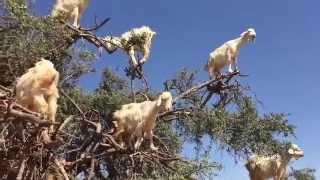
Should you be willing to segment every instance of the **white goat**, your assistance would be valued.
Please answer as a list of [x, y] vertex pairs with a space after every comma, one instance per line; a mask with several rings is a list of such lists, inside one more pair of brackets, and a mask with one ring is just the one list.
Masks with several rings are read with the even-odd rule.
[[[17, 102], [29, 109], [33, 111], [41, 113], [45, 118], [55, 123], [55, 119], [57, 108], [57, 100], [59, 96], [58, 88], [59, 72], [55, 69], [53, 64], [49, 61], [41, 58], [41, 61], [37, 62], [34, 67], [31, 68], [24, 74], [18, 79], [16, 86], [16, 96]], [[53, 127], [50, 128], [53, 130]]]
[[[107, 36], [105, 37], [106, 45], [110, 52], [114, 51], [119, 47], [125, 51], [128, 54], [129, 58], [129, 64], [133, 66], [133, 67], [137, 67], [139, 64], [143, 64], [149, 59], [150, 55], [151, 44], [153, 39], [153, 38], [156, 34], [151, 28], [146, 26], [143, 26], [139, 28], [134, 28], [129, 31], [122, 34], [121, 37], [117, 37]], [[137, 61], [136, 56], [138, 52], [141, 52], [143, 55], [142, 59]]]
[[245, 44], [251, 41], [252, 42], [254, 41], [256, 37], [256, 33], [254, 29], [253, 28], [249, 28], [248, 30], [244, 32], [237, 38], [226, 42], [222, 45], [210, 53], [208, 61], [206, 67], [205, 65], [205, 69], [209, 72], [209, 75], [212, 79], [215, 75], [216, 76], [220, 75], [220, 70], [227, 65], [229, 66], [228, 70], [231, 74], [232, 71], [233, 73], [232, 66], [234, 66], [236, 72], [238, 69], [236, 63], [240, 48]]
[[281, 154], [277, 154], [269, 156], [265, 155], [252, 155], [249, 159], [245, 166], [249, 172], [250, 178], [252, 180], [265, 180], [271, 178], [275, 180], [283, 180], [286, 176], [287, 174], [286, 169], [289, 162], [292, 158], [298, 159], [299, 158], [303, 156], [304, 152], [295, 144], [291, 144], [291, 147], [286, 151]]
[[157, 150], [153, 143], [153, 130], [155, 127], [155, 123], [157, 115], [160, 112], [169, 111], [172, 107], [172, 96], [170, 92], [163, 92], [156, 100], [152, 101], [146, 101], [139, 103], [132, 103], [123, 105], [121, 109], [116, 111], [113, 115], [114, 119], [115, 119], [114, 123], [116, 128], [116, 131], [114, 135], [115, 139], [119, 140], [122, 145], [123, 143], [123, 135], [129, 137], [129, 144], [137, 137], [138, 138], [134, 145], [134, 149], [138, 149], [143, 141], [144, 136], [145, 137], [150, 140], [150, 148], [153, 150]]
[[90, 0], [56, 0], [55, 4], [51, 13], [52, 17], [63, 17], [70, 22], [73, 23], [73, 26], [78, 27], [80, 27], [80, 19], [82, 15], [88, 4], [88, 1]]

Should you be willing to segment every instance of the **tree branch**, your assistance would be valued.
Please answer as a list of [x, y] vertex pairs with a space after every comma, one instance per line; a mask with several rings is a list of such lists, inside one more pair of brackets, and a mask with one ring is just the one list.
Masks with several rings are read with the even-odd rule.
[[79, 30], [84, 31], [95, 31], [99, 29], [100, 28], [110, 20], [110, 18], [107, 18], [99, 24], [95, 26], [92, 28], [87, 29], [83, 28], [79, 28]]
[[82, 38], [86, 39], [86, 40], [94, 45], [98, 48], [102, 48], [106, 50], [109, 54], [113, 53], [115, 50], [114, 51], [110, 51], [106, 44], [106, 42], [104, 39], [97, 36], [93, 33], [89, 31], [91, 31], [96, 30], [103, 26], [104, 24], [110, 20], [110, 18], [107, 18], [100, 24], [93, 28], [89, 29], [76, 28], [69, 24], [66, 24], [66, 27], [73, 31], [75, 34], [74, 36], [75, 40]]
[[[10, 116], [8, 117], [15, 117], [21, 119], [23, 121], [27, 121], [32, 123], [39, 124], [43, 126], [48, 126], [57, 124], [59, 123], [54, 123], [50, 121], [46, 120], [43, 120], [38, 117], [35, 116], [31, 114], [29, 114], [19, 111], [12, 109], [11, 109], [8, 115]], [[0, 121], [0, 123], [7, 122], [9, 121], [7, 120], [4, 120]]]
[[211, 84], [215, 82], [220, 81], [226, 78], [226, 79], [230, 79], [235, 76], [238, 75], [240, 75], [240, 72], [236, 71], [238, 72], [233, 72], [226, 75], [222, 75], [218, 77], [215, 79], [210, 80], [195, 86], [187, 90], [179, 95], [173, 99], [173, 102], [175, 102], [180, 99], [203, 88], [206, 87]]
[[20, 166], [19, 172], [16, 179], [18, 180], [22, 180], [25, 167], [25, 166], [27, 159], [23, 159], [23, 160]]
[[60, 171], [63, 175], [65, 180], [69, 180], [68, 174], [66, 172], [63, 165], [61, 164], [59, 160], [55, 158], [54, 161], [55, 163], [58, 167]]

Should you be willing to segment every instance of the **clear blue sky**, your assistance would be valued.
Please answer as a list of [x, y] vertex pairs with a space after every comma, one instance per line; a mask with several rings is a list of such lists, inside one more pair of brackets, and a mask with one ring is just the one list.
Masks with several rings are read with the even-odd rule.
[[[136, 1], [128, 0], [90, 0], [90, 4], [83, 17], [81, 26], [93, 26], [95, 14], [100, 20], [106, 17], [112, 17], [111, 21], [98, 33], [102, 35], [109, 33], [118, 35], [133, 27], [148, 25], [156, 31], [157, 35], [153, 42], [151, 58], [144, 67], [152, 88], [160, 88], [164, 80], [170, 78], [176, 71], [182, 67], [201, 70], [211, 50], [226, 41], [237, 36], [248, 27], [256, 28], [257, 36], [256, 43], [248, 45], [240, 51], [239, 66], [242, 73], [251, 75], [245, 79], [264, 104], [262, 112], [290, 112], [289, 121], [297, 126], [297, 139], [293, 140], [305, 150], [305, 157], [293, 163], [294, 167], [300, 168], [305, 167], [312, 167], [317, 169], [317, 177], [320, 178], [320, 143], [319, 139], [320, 121], [319, 117], [320, 109], [319, 103], [320, 97], [319, 73], [320, 63], [319, 55], [320, 49], [319, 43], [320, 39], [320, 0], [269, 0], [265, 1], [249, 0], [238, 0], [220, 1], [216, 0], [184, 1], [161, 0], [157, 1], [143, 0]], [[128, 59], [120, 53], [110, 54], [104, 53], [102, 57], [96, 61], [97, 72], [84, 77], [79, 84], [89, 90], [94, 89], [98, 83], [102, 68], [107, 66], [115, 69], [120, 68], [119, 72]], [[247, 173], [243, 166], [243, 162], [234, 165], [233, 159], [226, 154], [215, 152], [214, 159], [224, 163], [225, 168], [217, 179], [229, 180], [248, 179]], [[52, 1], [37, 0], [34, 5], [37, 13], [43, 15], [47, 15], [52, 7]], [[201, 73], [199, 78], [205, 81], [207, 74]], [[190, 152], [190, 148], [186, 148], [185, 152]]]

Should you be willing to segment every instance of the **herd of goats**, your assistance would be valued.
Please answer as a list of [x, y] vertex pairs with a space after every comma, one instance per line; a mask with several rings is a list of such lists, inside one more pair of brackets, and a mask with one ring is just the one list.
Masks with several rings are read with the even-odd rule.
[[[133, 148], [137, 150], [145, 138], [150, 140], [150, 149], [156, 152], [157, 148], [153, 143], [153, 130], [156, 125], [156, 120], [158, 113], [169, 111], [172, 107], [173, 98], [170, 92], [162, 92], [155, 101], [151, 101], [147, 100], [139, 103], [133, 103], [122, 105], [121, 108], [113, 113], [113, 120], [115, 126], [114, 139], [124, 148]], [[55, 122], [55, 118], [57, 109], [57, 100], [59, 96], [58, 84], [59, 80], [59, 73], [55, 68], [52, 62], [42, 59], [37, 63], [18, 79], [16, 86], [16, 98], [18, 103], [32, 111], [40, 113], [46, 119]], [[271, 155], [252, 155], [249, 159], [245, 166], [249, 172], [250, 179], [254, 180], [272, 178], [279, 180], [286, 177], [286, 171], [289, 161], [293, 158], [297, 159], [303, 156], [303, 151], [296, 144], [291, 144], [291, 147], [282, 153]], [[117, 47], [121, 47], [129, 57], [129, 65], [134, 68], [143, 64], [147, 61], [150, 55], [150, 51], [152, 40], [156, 33], [146, 26], [130, 30], [119, 37], [109, 36], [105, 37], [109, 50], [114, 51]], [[226, 66], [230, 74], [238, 70], [236, 63], [237, 57], [242, 46], [249, 42], [253, 42], [256, 37], [256, 32], [252, 27], [243, 32], [238, 38], [228, 41], [210, 53], [208, 61], [205, 67], [211, 79], [221, 75], [220, 71]], [[88, 0], [57, 0], [52, 11], [52, 16], [56, 18], [64, 18], [64, 20], [73, 24], [76, 28], [80, 27], [80, 18], [88, 4]], [[143, 57], [137, 60], [136, 53], [142, 53]], [[48, 131], [53, 133], [54, 129], [52, 124]]]

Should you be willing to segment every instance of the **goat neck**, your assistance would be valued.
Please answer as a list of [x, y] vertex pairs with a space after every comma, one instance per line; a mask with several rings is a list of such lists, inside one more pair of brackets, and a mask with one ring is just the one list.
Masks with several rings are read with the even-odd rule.
[[281, 164], [284, 168], [285, 167], [289, 164], [289, 162], [291, 159], [290, 153], [289, 155], [287, 152], [283, 152], [283, 154], [282, 152], [280, 156], [281, 158]]
[[241, 36], [239, 37], [234, 40], [236, 45], [237, 50], [239, 50], [241, 48], [248, 42], [246, 38], [244, 37], [246, 36]]
[[162, 111], [161, 110], [161, 106], [156, 106], [156, 101], [152, 101], [152, 104], [154, 108], [151, 109], [151, 113], [150, 111], [147, 119], [148, 120], [144, 122], [146, 127], [147, 126], [153, 127], [155, 123], [158, 112]]

